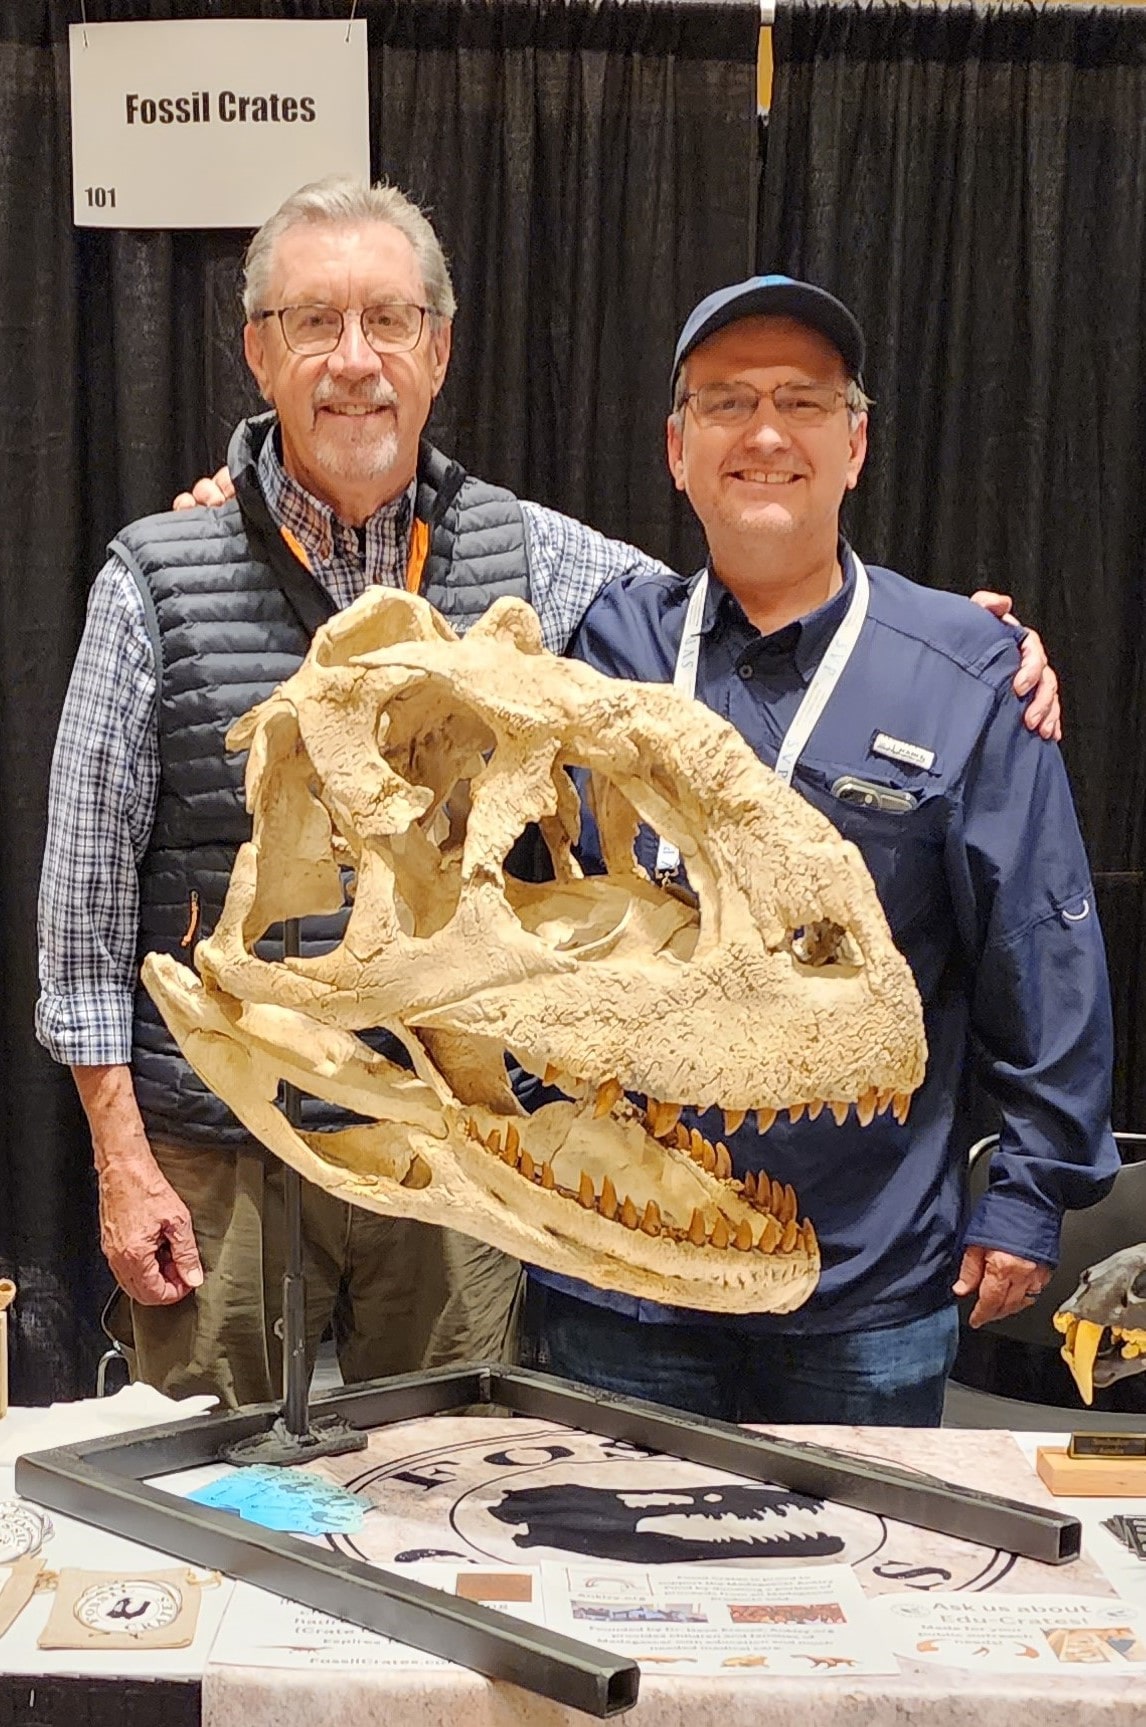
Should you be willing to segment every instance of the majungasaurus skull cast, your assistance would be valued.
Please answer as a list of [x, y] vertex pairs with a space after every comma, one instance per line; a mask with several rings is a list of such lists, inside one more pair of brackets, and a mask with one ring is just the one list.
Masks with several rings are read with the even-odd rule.
[[[374, 587], [321, 628], [301, 669], [233, 727], [228, 744], [249, 750], [245, 782], [253, 836], [239, 850], [220, 922], [195, 951], [197, 973], [160, 954], [144, 961], [144, 980], [190, 1063], [256, 1137], [310, 1180], [362, 1206], [457, 1228], [531, 1263], [656, 1301], [728, 1312], [789, 1311], [808, 1297], [819, 1275], [818, 1240], [790, 1185], [732, 1178], [728, 1149], [680, 1125], [681, 1106], [722, 1107], [731, 1132], [750, 1111], [765, 1134], [779, 1111], [903, 1115], [926, 1062], [921, 1007], [857, 849], [762, 765], [731, 725], [672, 687], [619, 681], [542, 650], [536, 615], [523, 602], [500, 600], [462, 640], [419, 598]], [[325, 954], [268, 960], [254, 946], [273, 925], [348, 908], [342, 940]], [[282, 1081], [366, 1118], [332, 1133], [296, 1131], [278, 1104]], [[679, 848], [695, 899], [653, 882], [633, 856], [642, 821]], [[507, 854], [532, 822], [548, 847], [555, 880], [538, 886], [506, 873]], [[607, 873], [584, 876], [573, 854], [581, 817], [576, 768], [594, 812]], [[564, 1095], [528, 1114], [507, 1079], [505, 1056]], [[409, 1072], [371, 1050], [357, 1033], [386, 1027], [409, 1052]]]

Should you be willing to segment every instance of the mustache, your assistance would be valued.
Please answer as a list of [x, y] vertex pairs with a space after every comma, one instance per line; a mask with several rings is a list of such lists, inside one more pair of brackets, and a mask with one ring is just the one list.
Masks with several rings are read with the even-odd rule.
[[311, 400], [315, 408], [348, 405], [373, 408], [394, 407], [398, 406], [398, 394], [383, 377], [373, 377], [362, 380], [356, 385], [341, 385], [328, 376], [318, 381]]

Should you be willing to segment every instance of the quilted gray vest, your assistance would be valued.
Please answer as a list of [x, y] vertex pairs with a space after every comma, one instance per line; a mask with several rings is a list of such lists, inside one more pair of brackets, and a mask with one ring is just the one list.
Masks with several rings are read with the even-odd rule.
[[[189, 963], [192, 943], [210, 932], [219, 916], [237, 847], [251, 834], [243, 796], [244, 756], [227, 752], [224, 737], [234, 721], [292, 674], [306, 654], [313, 630], [336, 609], [328, 595], [288, 550], [257, 488], [257, 454], [274, 421], [270, 415], [240, 425], [228, 452], [237, 498], [223, 508], [164, 513], [132, 523], [111, 546], [137, 580], [149, 625], [158, 675], [159, 795], [151, 841], [140, 866], [139, 956], [158, 949]], [[512, 494], [469, 476], [426, 443], [420, 453], [415, 512], [430, 528], [430, 545], [420, 591], [461, 633], [503, 594], [529, 599], [528, 544], [520, 503]], [[138, 1102], [150, 1137], [179, 1145], [238, 1145], [251, 1136], [187, 1065], [144, 989], [136, 990], [132, 1066]], [[338, 940], [343, 919], [307, 920], [302, 929], [302, 951], [320, 951]], [[305, 1101], [303, 1121], [309, 1130], [346, 1120], [316, 1100]], [[272, 959], [282, 952], [273, 930], [262, 951]]]

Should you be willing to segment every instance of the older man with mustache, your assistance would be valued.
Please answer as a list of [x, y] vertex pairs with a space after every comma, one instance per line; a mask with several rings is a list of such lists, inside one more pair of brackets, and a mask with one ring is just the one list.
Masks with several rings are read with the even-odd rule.
[[[131, 1304], [137, 1372], [173, 1395], [208, 1390], [233, 1405], [277, 1396], [283, 1249], [283, 1171], [192, 1074], [136, 980], [139, 955], [153, 949], [186, 955], [216, 921], [237, 846], [248, 836], [240, 760], [224, 748], [229, 724], [297, 668], [316, 626], [375, 582], [420, 591], [462, 631], [502, 594], [531, 600], [550, 648], [562, 650], [601, 587], [618, 576], [668, 572], [636, 550], [471, 476], [422, 437], [449, 360], [454, 296], [441, 246], [424, 216], [395, 188], [332, 180], [296, 192], [254, 237], [246, 259], [244, 352], [272, 413], [239, 425], [228, 453], [236, 494], [220, 508], [170, 512], [133, 523], [118, 536], [96, 584], [57, 739], [41, 900], [40, 1040], [72, 1071], [91, 1127], [99, 1184], [103, 1250]], [[347, 1381], [503, 1352], [519, 1270], [499, 1256], [418, 1224], [356, 1212], [316, 1189], [305, 1190], [304, 1217], [309, 1348], [332, 1326]], [[1058, 722], [1049, 672], [1026, 717], [1049, 734]], [[1019, 690], [1034, 688], [1046, 660], [1033, 644]], [[304, 929], [304, 943], [334, 940], [335, 928]], [[322, 1128], [330, 1112], [308, 1102], [307, 1125]]]

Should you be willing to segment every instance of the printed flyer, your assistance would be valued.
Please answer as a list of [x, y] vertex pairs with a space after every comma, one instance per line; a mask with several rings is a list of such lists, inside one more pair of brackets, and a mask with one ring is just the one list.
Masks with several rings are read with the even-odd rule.
[[902, 1659], [930, 1665], [996, 1674], [1076, 1674], [1088, 1668], [1112, 1676], [1146, 1678], [1146, 1611], [1115, 1598], [1093, 1598], [1064, 1595], [1023, 1596], [981, 1595], [913, 1595], [883, 1595], [875, 1605], [884, 1628], [884, 1637]]
[[[551, 1563], [536, 1568], [490, 1569], [425, 1564], [402, 1568], [420, 1581], [631, 1658], [650, 1670], [699, 1674], [731, 1673], [847, 1675], [895, 1673], [899, 1668], [889, 1642], [849, 1566], [838, 1564], [775, 1572], [719, 1571], [704, 1567], [572, 1567]], [[444, 1665], [436, 1658], [241, 1584], [211, 1654], [213, 1664], [269, 1667], [414, 1669]]]

